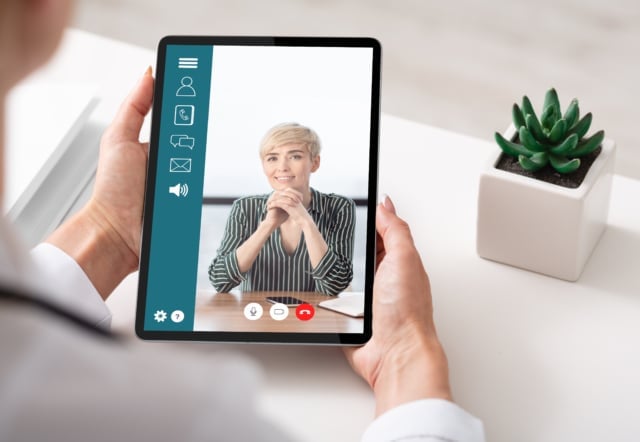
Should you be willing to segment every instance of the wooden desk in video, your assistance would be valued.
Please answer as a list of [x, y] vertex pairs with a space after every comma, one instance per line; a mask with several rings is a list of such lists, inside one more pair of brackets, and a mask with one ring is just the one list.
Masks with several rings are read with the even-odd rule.
[[[334, 298], [318, 292], [285, 292], [263, 291], [237, 293], [213, 293], [206, 291], [200, 291], [197, 296], [194, 331], [234, 331], [257, 332], [300, 332], [361, 333], [363, 326], [363, 318], [355, 318], [319, 307], [317, 303]], [[307, 321], [301, 321], [296, 316], [296, 307], [289, 307], [289, 313], [286, 319], [279, 321], [273, 319], [269, 312], [272, 304], [265, 299], [269, 296], [292, 296], [312, 305], [316, 311], [313, 318]], [[244, 307], [250, 302], [257, 302], [262, 306], [264, 312], [261, 318], [257, 320], [248, 320], [244, 314]]]

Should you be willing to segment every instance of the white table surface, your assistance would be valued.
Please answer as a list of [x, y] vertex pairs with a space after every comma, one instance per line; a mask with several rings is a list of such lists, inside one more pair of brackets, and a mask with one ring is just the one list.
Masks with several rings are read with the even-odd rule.
[[[437, 326], [449, 358], [454, 396], [458, 403], [484, 421], [489, 441], [570, 441], [635, 440], [640, 439], [640, 264], [640, 182], [619, 176], [614, 178], [609, 225], [579, 280], [573, 284], [481, 259], [475, 253], [476, 200], [479, 175], [496, 147], [491, 143], [382, 114], [380, 169], [380, 191], [391, 195], [401, 216], [408, 221], [431, 278]], [[367, 386], [349, 369], [340, 349], [315, 347], [207, 344], [187, 345], [201, 351], [236, 350], [256, 358], [264, 367], [265, 383], [260, 395], [260, 407], [298, 440], [357, 440], [372, 418], [375, 401]], [[40, 74], [53, 79], [65, 78], [98, 83], [102, 100], [91, 119], [86, 141], [97, 143], [96, 135], [111, 119], [118, 105], [148, 65], [154, 65], [154, 52], [72, 30], [53, 63]], [[125, 333], [133, 334], [137, 277], [135, 273], [124, 281], [107, 302], [114, 313], [113, 327]]]

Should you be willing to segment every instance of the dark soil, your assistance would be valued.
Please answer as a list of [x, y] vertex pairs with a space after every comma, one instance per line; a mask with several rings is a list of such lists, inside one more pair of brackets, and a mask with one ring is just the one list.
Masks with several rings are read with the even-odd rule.
[[601, 145], [591, 153], [580, 158], [581, 162], [580, 167], [575, 171], [569, 174], [561, 174], [556, 171], [549, 165], [535, 172], [530, 172], [523, 169], [518, 162], [518, 159], [507, 155], [502, 152], [495, 167], [499, 169], [536, 179], [569, 188], [578, 188], [583, 181], [589, 169], [602, 150]]

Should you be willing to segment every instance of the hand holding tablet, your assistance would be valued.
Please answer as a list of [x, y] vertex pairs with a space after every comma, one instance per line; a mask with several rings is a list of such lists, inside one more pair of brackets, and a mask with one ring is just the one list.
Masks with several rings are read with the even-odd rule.
[[[377, 198], [380, 47], [374, 39], [356, 38], [169, 37], [164, 38], [159, 47], [143, 230], [136, 332], [143, 339], [161, 339], [334, 344], [363, 344], [371, 336], [371, 305], [375, 250], [375, 210]], [[361, 291], [363, 318], [351, 318], [331, 310], [314, 308], [344, 291]], [[313, 314], [270, 317], [269, 297], [296, 297], [313, 309]], [[179, 322], [170, 320], [175, 310], [183, 313]], [[244, 311], [255, 312], [247, 319]]]

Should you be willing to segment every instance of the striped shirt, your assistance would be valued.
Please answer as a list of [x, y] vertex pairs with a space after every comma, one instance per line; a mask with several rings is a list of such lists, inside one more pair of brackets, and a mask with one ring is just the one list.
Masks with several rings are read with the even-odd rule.
[[353, 252], [355, 221], [355, 203], [350, 199], [334, 194], [323, 194], [311, 188], [311, 203], [308, 211], [328, 246], [328, 250], [315, 269], [312, 269], [303, 233], [297, 247], [291, 255], [286, 252], [283, 247], [279, 228], [274, 231], [265, 243], [250, 269], [244, 274], [239, 271], [236, 249], [252, 235], [266, 215], [266, 204], [270, 194], [240, 198], [233, 203], [221, 244], [209, 268], [209, 279], [217, 292], [227, 292], [240, 284], [242, 291], [315, 291], [335, 295], [347, 288], [353, 277]]

